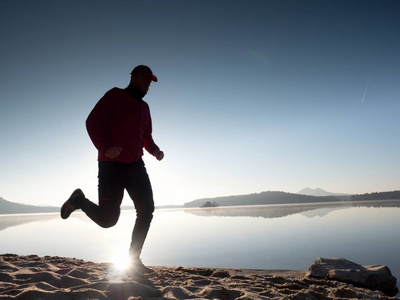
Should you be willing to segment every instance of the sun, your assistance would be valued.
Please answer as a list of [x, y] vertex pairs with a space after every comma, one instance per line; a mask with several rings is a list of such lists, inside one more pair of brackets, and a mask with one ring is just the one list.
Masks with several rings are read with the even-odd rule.
[[124, 271], [128, 269], [130, 265], [131, 261], [130, 257], [128, 253], [115, 253], [115, 254], [111, 260], [115, 268], [120, 271]]

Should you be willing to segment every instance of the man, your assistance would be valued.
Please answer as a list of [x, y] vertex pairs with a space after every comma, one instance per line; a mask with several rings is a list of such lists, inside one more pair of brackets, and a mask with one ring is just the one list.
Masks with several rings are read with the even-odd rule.
[[132, 69], [129, 87], [124, 89], [114, 88], [108, 91], [93, 108], [86, 121], [87, 131], [94, 145], [98, 150], [98, 175], [99, 183], [98, 187], [99, 199], [98, 205], [88, 200], [80, 189], [75, 190], [70, 197], [63, 205], [61, 209], [61, 217], [66, 220], [74, 210], [81, 209], [95, 222], [100, 226], [106, 228], [113, 226], [117, 223], [120, 213], [120, 206], [123, 198], [124, 190], [126, 190], [134, 203], [137, 217], [132, 234], [132, 238], [129, 252], [133, 269], [145, 273], [152, 272], [149, 268], [145, 267], [139, 258], [148, 232], [153, 215], [154, 204], [151, 184], [142, 159], [143, 147], [159, 160], [163, 160], [164, 154], [154, 142], [152, 136], [151, 118], [148, 104], [141, 99], [147, 94], [151, 81], [159, 81], [148, 66], [140, 65]]

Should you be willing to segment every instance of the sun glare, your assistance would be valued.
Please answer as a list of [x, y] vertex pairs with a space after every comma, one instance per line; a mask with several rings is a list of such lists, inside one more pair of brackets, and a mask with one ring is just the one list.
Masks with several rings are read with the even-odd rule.
[[129, 268], [130, 264], [130, 258], [128, 254], [129, 253], [116, 253], [113, 258], [112, 261], [112, 262], [114, 266], [117, 270], [123, 271]]

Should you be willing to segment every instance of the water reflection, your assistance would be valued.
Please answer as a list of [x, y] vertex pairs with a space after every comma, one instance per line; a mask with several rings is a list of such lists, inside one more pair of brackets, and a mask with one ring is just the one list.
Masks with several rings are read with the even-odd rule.
[[396, 207], [400, 207], [400, 199], [398, 199], [396, 200], [375, 201], [364, 201], [356, 202], [358, 201], [351, 203], [356, 207], [367, 207], [372, 208], [370, 207], [377, 208], [385, 208]]
[[31, 223], [39, 221], [46, 221], [58, 218], [60, 218], [59, 214], [51, 213], [48, 213], [44, 214], [30, 214], [8, 215], [0, 215], [0, 231], [7, 229], [7, 228], [17, 226], [22, 224]]
[[[322, 217], [333, 211], [346, 209], [354, 207], [381, 208], [400, 207], [400, 200], [382, 200], [380, 201], [367, 201], [345, 202], [317, 203], [307, 204], [293, 204], [271, 205], [258, 205], [204, 208], [191, 208], [183, 209], [184, 212], [198, 216], [241, 217], [258, 217], [270, 219], [276, 218], [280, 218], [296, 214], [300, 214], [309, 218], [318, 217]], [[60, 218], [58, 213], [44, 213], [40, 214], [0, 215], [0, 231], [4, 230], [7, 228], [29, 223], [40, 221], [47, 221]]]
[[315, 217], [322, 217], [333, 211], [347, 209], [354, 207], [372, 207], [376, 208], [383, 207], [400, 207], [400, 200], [389, 200], [387, 201], [373, 201], [351, 202], [311, 203], [313, 204], [294, 204], [272, 205], [262, 205], [242, 206], [224, 207], [202, 208], [192, 208], [183, 210], [187, 213], [199, 216], [248, 217], [258, 217], [271, 219], [276, 218], [280, 218], [296, 214], [300, 214], [306, 217], [312, 218]]

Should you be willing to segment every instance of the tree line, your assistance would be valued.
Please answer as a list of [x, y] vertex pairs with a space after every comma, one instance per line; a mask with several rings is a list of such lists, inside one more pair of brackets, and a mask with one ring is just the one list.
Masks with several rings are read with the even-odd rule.
[[383, 200], [400, 199], [400, 191], [390, 191], [388, 192], [378, 192], [362, 194], [356, 194], [351, 196], [351, 199], [355, 201], [360, 200]]

